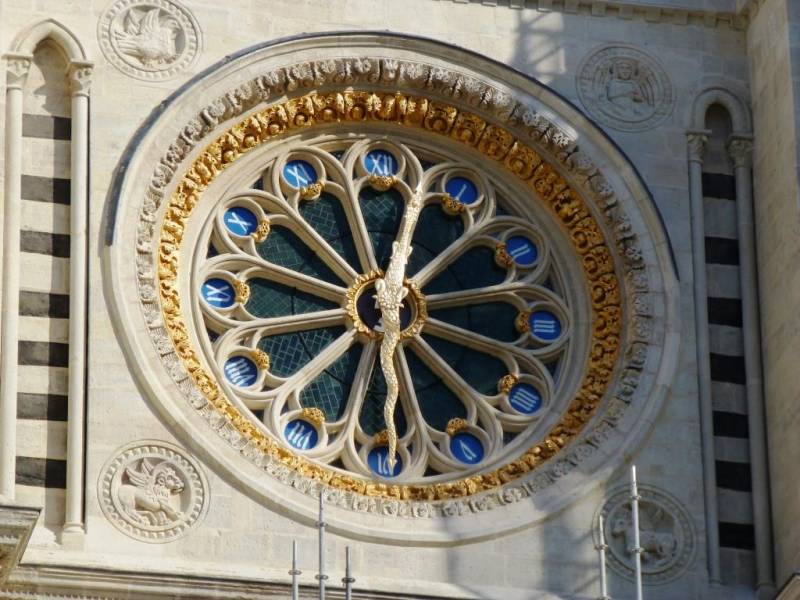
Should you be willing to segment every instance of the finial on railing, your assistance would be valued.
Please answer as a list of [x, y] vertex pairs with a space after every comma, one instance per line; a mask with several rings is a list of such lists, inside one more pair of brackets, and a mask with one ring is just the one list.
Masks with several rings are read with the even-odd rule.
[[606, 550], [609, 548], [605, 541], [604, 524], [604, 518], [602, 512], [599, 516], [599, 542], [595, 547], [599, 554], [600, 570], [600, 582], [601, 594], [598, 598], [598, 600], [611, 600], [611, 598], [608, 594], [607, 584], [606, 561]]
[[292, 569], [288, 572], [292, 577], [292, 600], [299, 600], [299, 582], [298, 577], [303, 573], [298, 568], [297, 541], [293, 539], [292, 548]]
[[341, 580], [345, 588], [345, 600], [352, 600], [352, 585], [355, 581], [355, 578], [352, 577], [351, 570], [351, 554], [350, 547], [346, 545], [346, 554], [345, 577]]
[[325, 600], [325, 583], [328, 577], [325, 573], [324, 564], [324, 537], [326, 524], [324, 520], [324, 508], [323, 489], [320, 487], [319, 504], [319, 519], [317, 523], [318, 531], [319, 555], [319, 570], [316, 576], [319, 586], [319, 600]]
[[643, 600], [642, 577], [641, 555], [643, 550], [640, 544], [639, 517], [639, 498], [636, 476], [636, 468], [634, 464], [631, 468], [630, 496], [632, 519], [632, 524], [634, 531], [634, 547], [628, 550], [633, 554], [635, 571], [636, 596], [636, 600]]

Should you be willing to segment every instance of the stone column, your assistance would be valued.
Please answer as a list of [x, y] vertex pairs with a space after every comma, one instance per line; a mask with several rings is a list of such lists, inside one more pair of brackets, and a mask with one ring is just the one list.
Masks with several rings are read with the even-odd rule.
[[83, 486], [86, 339], [87, 257], [88, 163], [89, 88], [92, 69], [92, 63], [71, 61], [69, 71], [69, 78], [72, 92], [71, 107], [72, 132], [71, 137], [71, 195], [70, 218], [70, 289], [69, 338], [69, 364], [66, 505], [64, 535], [83, 533]]
[[706, 271], [704, 211], [704, 201], [702, 183], [703, 158], [710, 131], [688, 132], [688, 150], [692, 249], [693, 265], [696, 355], [703, 464], [707, 553], [709, 576], [712, 585], [721, 584], [719, 550], [718, 511], [717, 504], [711, 380]]
[[20, 226], [22, 139], [23, 88], [31, 63], [31, 55], [6, 54], [6, 80], [5, 143], [3, 260], [2, 304], [0, 355], [0, 498], [7, 502], [14, 501], [15, 489], [16, 438], [18, 357]]
[[751, 136], [732, 135], [728, 143], [728, 152], [733, 163], [736, 186], [737, 223], [740, 259], [740, 282], [742, 301], [742, 326], [746, 379], [746, 391], [748, 414], [749, 450], [752, 484], [752, 499], [755, 539], [757, 588], [760, 598], [771, 598], [774, 594], [771, 521], [768, 472], [766, 452], [765, 425], [760, 336], [760, 326], [753, 209], [751, 170], [753, 144]]

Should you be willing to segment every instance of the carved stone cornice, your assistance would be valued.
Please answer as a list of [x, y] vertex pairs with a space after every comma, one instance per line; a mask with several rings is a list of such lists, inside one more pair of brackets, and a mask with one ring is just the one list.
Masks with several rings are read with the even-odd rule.
[[752, 164], [753, 141], [752, 136], [732, 135], [729, 139], [727, 145], [727, 151], [735, 168], [744, 167], [750, 167]]
[[697, 162], [702, 163], [707, 145], [709, 134], [707, 131], [692, 131], [687, 132], [688, 152], [688, 158], [690, 162]]
[[70, 61], [68, 73], [71, 91], [73, 96], [88, 96], [91, 83], [91, 78], [94, 64], [92, 62], [78, 61]]
[[0, 585], [4, 583], [19, 562], [25, 550], [40, 512], [39, 508], [0, 505]]
[[[708, 27], [726, 27], [737, 30], [747, 29], [750, 17], [756, 10], [748, 7], [736, 12], [733, 0], [730, 11], [694, 9], [672, 6], [665, 4], [661, 6], [649, 4], [638, 6], [631, 4], [630, 0], [623, 1], [607, 0], [509, 0], [508, 6], [513, 9], [537, 10], [541, 12], [559, 12], [569, 14], [588, 14], [594, 17], [614, 17], [625, 20], [640, 20], [650, 23], [664, 23], [674, 25], [702, 25]], [[482, 4], [489, 6], [498, 6], [498, 0], [482, 0]], [[449, 0], [455, 3], [467, 3], [468, 0]], [[752, 0], [757, 10], [758, 0]]]
[[6, 62], [6, 89], [20, 89], [24, 86], [30, 67], [32, 59], [32, 55], [11, 53], [2, 55]]

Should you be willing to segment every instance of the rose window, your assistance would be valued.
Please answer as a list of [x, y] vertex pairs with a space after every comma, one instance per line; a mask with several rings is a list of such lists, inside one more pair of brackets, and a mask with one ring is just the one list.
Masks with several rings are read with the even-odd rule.
[[[342, 136], [313, 143], [288, 144], [258, 165], [255, 181], [227, 188], [204, 227], [194, 269], [198, 328], [207, 333], [202, 344], [227, 393], [278, 443], [308, 459], [356, 476], [409, 483], [450, 481], [513, 459], [543, 437], [568, 403], [586, 361], [585, 327], [574, 313], [584, 299], [579, 285], [569, 282], [570, 254], [558, 244], [558, 225], [539, 207], [478, 166], [481, 162], [449, 155], [443, 150], [407, 141]], [[403, 263], [398, 342], [383, 366], [380, 349], [389, 330], [376, 293], [403, 241], [404, 222], [410, 252]], [[398, 381], [392, 424], [386, 421], [387, 367]], [[396, 434], [396, 455], [390, 453], [390, 439]]]

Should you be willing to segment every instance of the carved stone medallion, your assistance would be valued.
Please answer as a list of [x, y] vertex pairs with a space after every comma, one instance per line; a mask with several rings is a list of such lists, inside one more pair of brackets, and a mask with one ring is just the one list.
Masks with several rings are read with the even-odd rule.
[[181, 536], [202, 519], [208, 509], [208, 483], [198, 464], [181, 449], [169, 443], [160, 441], [144, 441], [130, 444], [118, 450], [103, 467], [98, 484], [98, 493], [103, 513], [118, 529], [134, 538], [147, 542], [160, 543], [172, 541]]
[[116, 67], [124, 73], [143, 80], [161, 80], [171, 78], [191, 65], [197, 57], [201, 44], [201, 34], [197, 22], [188, 10], [173, 0], [116, 0], [102, 15], [98, 25], [98, 38], [105, 57]]
[[[640, 540], [643, 578], [646, 583], [655, 584], [668, 582], [680, 575], [691, 563], [695, 549], [695, 535], [689, 516], [677, 500], [660, 489], [645, 485], [639, 485], [639, 506]], [[605, 541], [609, 548], [607, 555], [609, 566], [625, 578], [633, 579], [635, 575], [632, 549], [634, 545], [634, 532], [630, 502], [630, 491], [627, 485], [616, 489], [597, 512], [594, 519], [593, 531], [596, 542], [598, 538], [599, 515], [603, 514]]]
[[665, 70], [653, 57], [634, 47], [623, 45], [609, 45], [597, 49], [588, 55], [579, 66], [577, 78], [577, 90], [581, 101], [592, 117], [601, 123], [621, 131], [642, 131], [654, 128], [671, 115], [674, 103], [674, 91], [673, 86]]

